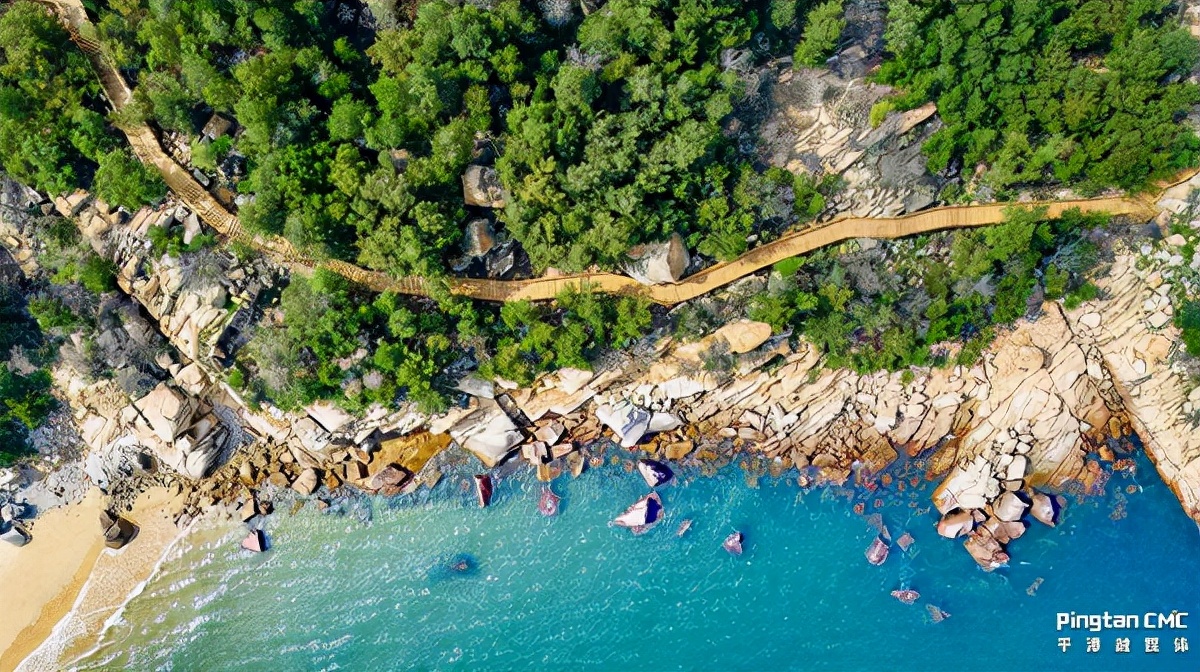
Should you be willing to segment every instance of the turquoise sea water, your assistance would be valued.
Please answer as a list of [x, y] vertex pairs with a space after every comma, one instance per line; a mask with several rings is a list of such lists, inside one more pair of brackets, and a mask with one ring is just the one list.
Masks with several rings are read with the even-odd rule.
[[[894, 546], [884, 566], [869, 566], [863, 555], [875, 532], [851, 506], [865, 497], [836, 490], [801, 491], [794, 483], [765, 478], [753, 489], [735, 466], [710, 479], [687, 474], [661, 489], [667, 520], [641, 537], [607, 523], [648, 490], [639, 477], [613, 465], [591, 470], [577, 480], [559, 479], [554, 486], [563, 499], [559, 516], [545, 519], [535, 511], [541, 486], [525, 471], [499, 481], [491, 509], [476, 509], [473, 493], [459, 491], [465, 475], [448, 476], [425, 502], [360, 501], [343, 514], [318, 513], [311, 505], [290, 517], [285, 506], [267, 524], [273, 549], [259, 556], [237, 548], [242, 532], [191, 543], [130, 605], [83, 668], [151, 670], [662, 669], [779, 670], [793, 669], [1200, 669], [1200, 535], [1146, 461], [1139, 459], [1137, 479], [1114, 475], [1104, 496], [1069, 505], [1058, 528], [1035, 525], [1012, 546], [1013, 566], [991, 574], [980, 571], [959, 544], [936, 536], [934, 515], [909, 505], [928, 506], [928, 486], [884, 495], [883, 517], [894, 537], [907, 529], [917, 540], [907, 555]], [[1087, 654], [1085, 633], [1075, 632], [1070, 651], [1060, 652], [1054, 614], [1071, 610], [1083, 613], [1191, 612], [1188, 631], [1101, 633], [1101, 652]], [[735, 559], [721, 548], [721, 540], [735, 527], [746, 534], [746, 553]], [[887, 594], [904, 584], [921, 592], [920, 602], [908, 607]], [[933, 603], [953, 615], [933, 624], [924, 605]], [[1131, 654], [1114, 654], [1116, 635], [1130, 636]], [[1174, 653], [1174, 637], [1190, 635], [1190, 653]], [[1144, 638], [1159, 635], [1160, 654], [1144, 653]], [[447, 566], [466, 557], [472, 569], [460, 575]], [[681, 539], [675, 529], [685, 517], [694, 522]], [[1025, 590], [1039, 577], [1044, 580], [1032, 597]], [[864, 499], [870, 514], [876, 494]]]

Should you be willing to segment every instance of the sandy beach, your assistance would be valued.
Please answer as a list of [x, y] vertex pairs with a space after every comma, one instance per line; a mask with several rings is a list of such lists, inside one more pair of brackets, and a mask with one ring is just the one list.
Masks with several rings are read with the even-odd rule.
[[5, 616], [0, 622], [0, 670], [29, 669], [61, 669], [63, 664], [92, 648], [109, 619], [150, 576], [164, 553], [180, 535], [171, 518], [172, 499], [166, 488], [154, 488], [141, 495], [127, 517], [140, 528], [137, 537], [126, 547], [116, 551], [105, 548], [97, 520], [103, 503], [101, 493], [94, 488], [80, 503], [47, 511], [37, 518], [31, 529], [33, 540], [23, 548], [0, 544], [0, 584], [16, 588], [5, 593]]

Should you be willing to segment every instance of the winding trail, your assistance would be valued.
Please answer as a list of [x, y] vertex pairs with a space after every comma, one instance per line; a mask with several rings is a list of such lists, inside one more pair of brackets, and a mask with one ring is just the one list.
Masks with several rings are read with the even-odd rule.
[[[986, 226], [1003, 222], [1005, 210], [1013, 206], [1028, 208], [1046, 206], [1048, 219], [1056, 219], [1072, 208], [1087, 213], [1104, 212], [1115, 215], [1137, 214], [1149, 217], [1158, 214], [1152, 199], [1143, 195], [1053, 201], [951, 206], [935, 208], [895, 218], [843, 218], [790, 233], [751, 250], [731, 262], [715, 264], [674, 284], [644, 285], [627, 276], [606, 272], [587, 273], [507, 281], [484, 279], [448, 278], [451, 293], [485, 301], [551, 300], [567, 289], [589, 287], [592, 291], [643, 296], [665, 306], [690, 300], [786, 259], [853, 238], [897, 238], [950, 229]], [[308, 269], [325, 268], [376, 291], [391, 291], [411, 295], [429, 296], [431, 290], [426, 280], [415, 277], [397, 278], [338, 260], [319, 260], [305, 255], [280, 236], [251, 235], [243, 229], [238, 218], [214, 198], [189, 172], [164, 151], [154, 130], [144, 123], [122, 129], [138, 159], [158, 170], [166, 184], [187, 206], [227, 240], [240, 242], [293, 266]], [[97, 33], [79, 0], [40, 0], [55, 11], [81, 50], [87, 55], [113, 107], [120, 110], [132, 99], [132, 92], [116, 67], [106, 58], [94, 37]], [[1191, 171], [1165, 188], [1189, 179], [1197, 172]]]

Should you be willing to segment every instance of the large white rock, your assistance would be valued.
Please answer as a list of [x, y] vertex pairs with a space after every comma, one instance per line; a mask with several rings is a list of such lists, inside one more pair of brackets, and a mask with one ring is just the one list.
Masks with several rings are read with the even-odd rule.
[[1005, 480], [1020, 480], [1024, 478], [1028, 459], [1023, 455], [1017, 454], [1007, 466]]
[[181, 369], [175, 377], [176, 381], [187, 392], [192, 395], [199, 395], [203, 393], [208, 383], [208, 379], [206, 375], [196, 362], [194, 362]]
[[989, 480], [991, 480], [990, 464], [981, 457], [962, 465], [956, 465], [949, 476], [939, 485], [933, 496], [935, 505], [941, 513], [946, 513], [955, 508], [970, 509], [980, 509], [985, 507], [988, 501], [986, 494]]
[[626, 272], [636, 280], [644, 284], [674, 283], [680, 281], [690, 262], [690, 255], [681, 237], [674, 233], [668, 240], [658, 243], [639, 245], [626, 252], [630, 260], [625, 265]]
[[499, 407], [495, 402], [488, 401], [480, 406], [480, 410], [469, 414], [449, 430], [451, 437], [465, 449], [473, 453], [490, 469], [506, 457], [510, 451], [524, 441], [524, 436], [515, 424]]
[[494, 385], [491, 381], [487, 381], [475, 376], [466, 376], [458, 382], [456, 388], [461, 391], [473, 396], [485, 399], [493, 399], [495, 395]]
[[1049, 495], [1039, 492], [1034, 492], [1032, 498], [1031, 514], [1033, 518], [1046, 525], [1053, 527], [1056, 525], [1057, 509], [1055, 502]]
[[656, 412], [652, 414], [648, 426], [647, 433], [655, 433], [674, 430], [681, 426], [681, 419], [670, 413]]
[[703, 383], [696, 379], [688, 376], [679, 376], [660, 383], [658, 388], [667, 399], [675, 400], [693, 396], [705, 391], [706, 389]]
[[352, 416], [343, 410], [326, 401], [317, 401], [306, 408], [310, 417], [328, 432], [335, 432], [353, 420]]
[[766, 323], [747, 320], [740, 320], [721, 327], [710, 337], [714, 339], [723, 339], [728, 343], [730, 352], [736, 354], [742, 354], [755, 349], [771, 337], [772, 329], [770, 325]]
[[462, 176], [464, 195], [464, 202], [468, 205], [490, 208], [504, 208], [506, 203], [504, 192], [495, 168], [475, 165], [470, 165]]
[[969, 533], [974, 528], [974, 520], [970, 512], [960, 510], [955, 512], [944, 515], [937, 525], [937, 530], [940, 535], [947, 538], [955, 538]]
[[994, 503], [993, 508], [995, 515], [999, 520], [1008, 522], [1020, 520], [1028, 504], [1019, 497], [1016, 493], [1010, 492], [1006, 492]]
[[604, 404], [596, 409], [596, 417], [605, 425], [614, 431], [622, 447], [628, 448], [636, 445], [649, 430], [651, 418], [651, 413], [634, 405], [627, 401], [622, 401], [615, 404]]
[[135, 406], [142, 414], [157, 436], [165, 442], [172, 442], [188, 428], [196, 408], [197, 402], [164, 383], [160, 384], [144, 397], [135, 402]]
[[594, 372], [573, 368], [567, 367], [559, 370], [557, 373], [559, 381], [556, 387], [568, 395], [573, 395], [585, 386], [594, 376]]

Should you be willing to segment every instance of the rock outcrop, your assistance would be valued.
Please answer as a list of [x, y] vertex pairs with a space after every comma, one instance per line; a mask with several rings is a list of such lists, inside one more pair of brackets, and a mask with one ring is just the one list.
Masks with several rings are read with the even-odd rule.
[[[562, 434], [582, 443], [608, 432], [621, 446], [641, 448], [655, 456], [720, 464], [729, 449], [745, 451], [765, 461], [773, 473], [797, 467], [803, 483], [845, 483], [858, 468], [860, 478], [881, 472], [903, 452], [926, 456], [931, 477], [942, 477], [934, 502], [946, 515], [938, 528], [944, 536], [967, 536], [969, 552], [988, 569], [1007, 559], [1006, 544], [1022, 535], [1038, 487], [1062, 488], [1075, 481], [1089, 487], [1094, 476], [1087, 464], [1105, 437], [1127, 433], [1122, 402], [1097, 351], [1080, 347], [1057, 304], [1046, 304], [1038, 321], [1024, 321], [1000, 337], [977, 366], [866, 375], [822, 369], [820, 352], [802, 340], [794, 348], [758, 323], [734, 323], [695, 343], [660, 342], [656, 359], [642, 368], [622, 360], [591, 374], [568, 371], [541, 379], [533, 388], [510, 391], [513, 404], [533, 426], [527, 440], [509, 416], [486, 399], [473, 399], [471, 408], [432, 422], [432, 431], [448, 431], [490, 466], [524, 441], [523, 455], [542, 472], [553, 475], [575, 448], [551, 446]], [[729, 355], [729, 371], [715, 371], [701, 363], [716, 349]], [[474, 436], [496, 437], [496, 446], [468, 445]]]
[[470, 165], [466, 170], [462, 177], [464, 196], [464, 202], [468, 205], [489, 208], [505, 208], [506, 201], [497, 171], [491, 167], [475, 165]]
[[763, 141], [770, 149], [770, 162], [798, 174], [809, 174], [818, 179], [828, 175], [841, 175], [846, 185], [829, 205], [833, 211], [859, 216], [894, 216], [923, 209], [935, 202], [942, 183], [927, 171], [925, 158], [921, 152], [922, 143], [941, 125], [935, 118], [936, 108], [932, 103], [910, 111], [889, 113], [878, 126], [872, 128], [869, 118], [872, 107], [894, 92], [889, 86], [865, 84], [859, 79], [844, 79], [830, 71], [802, 69], [783, 73], [773, 91], [773, 112], [762, 128]]
[[132, 522], [110, 511], [106, 510], [101, 512], [99, 517], [101, 530], [105, 540], [105, 545], [111, 549], [120, 549], [130, 542], [137, 534], [138, 529]]
[[198, 412], [203, 409], [200, 401], [163, 382], [144, 397], [136, 401], [133, 406], [141, 414], [134, 419], [133, 425], [143, 445], [149, 445], [163, 464], [192, 479], [203, 478], [213, 467], [227, 439], [228, 430], [209, 407], [203, 407], [204, 414]]
[[5, 523], [0, 526], [0, 541], [19, 547], [24, 546], [32, 540], [32, 535], [22, 526], [18, 523]]
[[1077, 340], [1102, 359], [1104, 368], [1112, 375], [1112, 391], [1120, 396], [1134, 428], [1163, 479], [1178, 497], [1188, 515], [1200, 524], [1200, 429], [1196, 421], [1200, 403], [1200, 390], [1172, 360], [1181, 341], [1178, 329], [1171, 323], [1172, 311], [1169, 299], [1172, 281], [1181, 271], [1182, 258], [1171, 252], [1138, 267], [1138, 254], [1119, 254], [1108, 273], [1094, 282], [1104, 292], [1105, 298], [1083, 304], [1069, 315]]
[[690, 255], [680, 235], [676, 233], [667, 240], [659, 243], [643, 244], [630, 249], [627, 254], [630, 260], [623, 265], [624, 271], [640, 283], [647, 284], [674, 283], [682, 279], [691, 261]]

